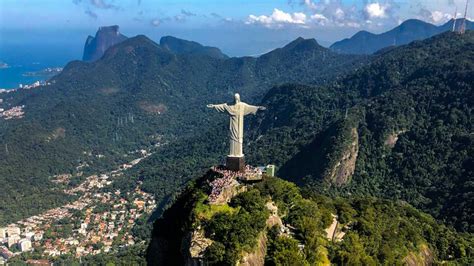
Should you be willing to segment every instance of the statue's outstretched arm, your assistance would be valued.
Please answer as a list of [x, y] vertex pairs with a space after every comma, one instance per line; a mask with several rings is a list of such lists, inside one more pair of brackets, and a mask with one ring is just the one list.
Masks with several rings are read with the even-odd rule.
[[252, 114], [256, 114], [258, 112], [256, 111], [263, 110], [261, 111], [266, 110], [266, 107], [260, 106], [255, 106], [247, 104], [246, 103], [244, 111], [244, 115]]
[[210, 108], [215, 109], [220, 112], [225, 112], [225, 111], [229, 112], [230, 111], [228, 106], [225, 102], [224, 104], [208, 104], [207, 107]]

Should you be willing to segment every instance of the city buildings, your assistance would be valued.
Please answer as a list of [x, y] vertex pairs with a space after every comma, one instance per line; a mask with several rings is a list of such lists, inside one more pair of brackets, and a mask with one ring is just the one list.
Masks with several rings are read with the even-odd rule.
[[[112, 252], [120, 247], [134, 245], [138, 242], [131, 233], [133, 227], [138, 219], [145, 215], [150, 215], [155, 208], [156, 204], [153, 196], [140, 190], [141, 183], [132, 191], [122, 191], [106, 192], [104, 188], [110, 186], [116, 178], [124, 174], [120, 168], [106, 174], [92, 175], [88, 177], [76, 187], [67, 190], [63, 192], [79, 197], [76, 200], [58, 208], [51, 209], [40, 214], [32, 216], [0, 229], [0, 255], [6, 263], [12, 256], [31, 251], [40, 246], [45, 259], [52, 257], [69, 254], [78, 257], [106, 252]], [[65, 175], [52, 176], [52, 178], [66, 184], [71, 176]], [[132, 167], [145, 157], [151, 154], [146, 152], [139, 160], [134, 160], [129, 163]]]

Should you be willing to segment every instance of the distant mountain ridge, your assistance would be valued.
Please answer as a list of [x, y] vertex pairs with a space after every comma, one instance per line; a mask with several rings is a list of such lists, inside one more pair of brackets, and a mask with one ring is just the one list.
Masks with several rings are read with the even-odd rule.
[[107, 49], [114, 45], [119, 43], [127, 39], [127, 37], [123, 35], [119, 32], [119, 27], [117, 24], [112, 26], [106, 26], [100, 27], [95, 36], [95, 38], [89, 35], [86, 41], [84, 48], [83, 57], [83, 61], [95, 61], [101, 58]]
[[[416, 19], [409, 19], [393, 29], [389, 31], [379, 34], [375, 34], [365, 31], [360, 31], [353, 36], [337, 42], [330, 46], [330, 49], [337, 52], [351, 54], [371, 54], [388, 47], [395, 46], [404, 45], [416, 40], [422, 40], [452, 29], [454, 21], [453, 19], [442, 25], [438, 26]], [[474, 23], [470, 21], [466, 20], [466, 29], [474, 29]], [[462, 24], [462, 19], [456, 19], [456, 29], [459, 29]]]
[[[128, 39], [128, 38], [120, 33], [118, 25], [100, 27], [96, 33], [95, 37], [89, 35], [85, 42], [82, 61], [92, 62], [100, 59], [109, 48]], [[176, 54], [184, 54], [203, 55], [218, 59], [230, 58], [218, 48], [214, 47], [206, 46], [196, 42], [177, 38], [172, 36], [165, 36], [160, 39], [160, 46]]]
[[189, 54], [204, 55], [209, 56], [213, 58], [222, 59], [228, 58], [228, 56], [223, 53], [219, 48], [207, 46], [204, 46], [197, 42], [180, 39], [172, 36], [165, 36], [160, 39], [160, 45], [164, 47], [175, 53], [180, 54]]

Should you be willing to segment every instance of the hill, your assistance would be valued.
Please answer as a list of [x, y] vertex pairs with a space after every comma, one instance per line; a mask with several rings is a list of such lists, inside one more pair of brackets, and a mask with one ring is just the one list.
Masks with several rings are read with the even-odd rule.
[[[103, 173], [122, 166], [126, 169], [105, 192], [112, 193], [119, 189], [125, 194], [140, 185], [142, 190], [153, 194], [157, 201], [156, 217], [168, 205], [172, 206], [155, 225], [154, 236], [147, 258], [150, 263], [185, 259], [180, 248], [184, 235], [192, 229], [216, 243], [202, 255], [211, 263], [222, 264], [266, 258], [269, 264], [283, 264], [288, 262], [309, 263], [361, 264], [440, 263], [445, 261], [467, 265], [472, 255], [472, 140], [472, 89], [474, 33], [469, 31], [464, 35], [447, 33], [379, 53], [366, 66], [367, 57], [338, 54], [319, 46], [316, 41], [299, 38], [286, 46], [257, 58], [250, 57], [221, 59], [187, 53], [178, 54], [155, 43], [144, 36], [130, 38], [108, 49], [101, 59], [91, 63], [76, 61], [67, 65], [62, 73], [50, 80], [51, 85], [1, 94], [3, 108], [15, 111], [18, 115], [11, 119], [1, 116], [0, 131], [0, 223], [5, 224], [77, 198], [63, 191], [81, 184], [90, 175]], [[255, 165], [273, 162], [279, 166], [279, 176], [303, 186], [304, 198], [294, 185], [275, 179], [247, 188], [227, 204], [216, 208], [207, 204], [208, 182], [219, 176], [209, 173], [186, 188], [175, 202], [174, 194], [190, 180], [205, 173], [210, 165], [216, 165], [226, 150], [228, 118], [207, 111], [204, 104], [226, 102], [233, 92], [241, 92], [245, 101], [266, 106], [267, 111], [249, 119], [245, 151], [248, 161]], [[280, 212], [278, 217], [293, 228], [283, 229], [292, 237], [284, 238], [265, 224], [275, 205]], [[345, 232], [341, 242], [331, 242], [321, 233], [331, 225], [332, 213], [343, 226], [338, 233]], [[133, 166], [128, 163], [143, 151], [152, 154]], [[58, 175], [67, 175], [72, 178], [65, 184], [57, 184]], [[117, 255], [130, 263], [143, 261], [130, 258], [126, 252]], [[416, 210], [411, 205], [436, 217]], [[110, 257], [104, 256], [102, 262], [109, 261]]]
[[229, 178], [211, 169], [209, 172], [188, 186], [181, 194], [175, 202], [154, 225], [153, 237], [147, 252], [147, 264], [152, 265], [191, 265], [195, 263], [204, 263], [210, 265], [284, 265], [379, 265], [457, 263], [462, 264], [472, 262], [472, 237], [459, 234], [438, 223], [431, 217], [404, 203], [370, 198], [364, 198], [348, 200], [340, 198], [332, 199], [319, 195], [308, 198], [303, 197], [295, 185], [277, 178], [269, 178], [252, 186], [244, 183], [235, 184], [234, 191], [240, 191], [223, 203], [213, 203], [208, 196], [212, 190], [212, 185], [221, 179]]
[[165, 36], [160, 39], [160, 45], [178, 54], [186, 53], [200, 55], [204, 55], [219, 59], [225, 59], [229, 57], [220, 51], [222, 50], [215, 47], [204, 46], [198, 43], [193, 41], [189, 41], [181, 39], [171, 36]]
[[[4, 189], [0, 190], [0, 223], [4, 224], [58, 205], [70, 199], [61, 192], [64, 188], [51, 182], [56, 175], [69, 174], [75, 178], [71, 185], [78, 183], [88, 175], [100, 173], [132, 160], [142, 148], [162, 154], [150, 157], [149, 162], [160, 162], [161, 168], [144, 161], [144, 167], [136, 170], [136, 176], [142, 178], [144, 173], [150, 174], [145, 182], [147, 189], [156, 195], [158, 201], [164, 200], [181, 185], [192, 177], [187, 174], [216, 160], [218, 156], [205, 156], [225, 148], [225, 142], [195, 142], [193, 147], [200, 152], [202, 158], [198, 160], [194, 154], [185, 153], [192, 150], [188, 141], [194, 139], [206, 139], [195, 132], [209, 132], [214, 135], [220, 134], [214, 129], [224, 122], [220, 116], [209, 114], [204, 106], [208, 103], [228, 101], [233, 92], [240, 92], [247, 101], [258, 99], [274, 85], [296, 80], [310, 84], [322, 84], [358, 67], [366, 61], [367, 57], [339, 55], [314, 43], [301, 47], [283, 47], [277, 53], [257, 58], [250, 57], [221, 59], [192, 54], [177, 54], [155, 43], [144, 36], [136, 36], [109, 48], [99, 60], [92, 62], [74, 61], [68, 64], [60, 74], [50, 80], [50, 85], [31, 90], [20, 90], [0, 95], [3, 100], [1, 107], [8, 111], [21, 109], [24, 114], [16, 118], [2, 121], [0, 128], [0, 180]], [[278, 65], [284, 61], [289, 63], [285, 69]]]
[[257, 128], [249, 138], [255, 140], [248, 143], [247, 152], [255, 165], [273, 161], [280, 166], [279, 175], [302, 185], [309, 185], [309, 191], [316, 191], [330, 195], [368, 195], [406, 201], [461, 230], [473, 232], [472, 187], [473, 177], [471, 156], [473, 148], [471, 113], [473, 109], [472, 105], [474, 64], [474, 32], [470, 31], [464, 35], [446, 33], [388, 51], [380, 55], [369, 64], [331, 85], [321, 86], [286, 85], [272, 88], [260, 104], [268, 107], [267, 112], [260, 114], [252, 121], [251, 128]]
[[123, 35], [119, 32], [119, 26], [114, 25], [112, 26], [106, 26], [100, 27], [96, 33], [95, 38], [89, 35], [86, 41], [84, 48], [83, 56], [82, 60], [87, 61], [95, 61], [101, 58], [105, 51], [110, 47], [123, 41], [127, 39], [127, 37]]
[[[403, 22], [403, 23], [389, 31], [379, 34], [375, 34], [365, 31], [360, 31], [350, 38], [342, 40], [333, 44], [330, 48], [335, 51], [342, 53], [355, 54], [371, 54], [384, 48], [403, 45], [418, 40], [422, 40], [444, 32], [452, 30], [454, 19], [442, 25], [438, 26], [419, 20], [411, 19]], [[466, 29], [474, 29], [474, 23], [470, 21], [466, 21]], [[458, 19], [456, 23], [457, 30], [462, 24], [462, 19]]]

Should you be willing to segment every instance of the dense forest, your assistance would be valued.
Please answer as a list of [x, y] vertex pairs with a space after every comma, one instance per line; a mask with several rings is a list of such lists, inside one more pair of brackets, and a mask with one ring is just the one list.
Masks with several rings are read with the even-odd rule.
[[[0, 107], [5, 109], [24, 105], [24, 119], [0, 120], [0, 179], [2, 186], [0, 193], [0, 224], [13, 221], [63, 203], [70, 199], [59, 188], [49, 181], [54, 175], [67, 174], [86, 176], [92, 173], [99, 173], [116, 167], [137, 157], [134, 151], [141, 149], [154, 149], [158, 143], [163, 149], [157, 157], [151, 158], [145, 165], [166, 161], [169, 165], [162, 165], [159, 173], [151, 173], [156, 165], [149, 169], [145, 166], [137, 171], [151, 176], [146, 181], [146, 187], [161, 200], [177, 189], [176, 184], [182, 184], [191, 178], [190, 170], [209, 166], [209, 162], [215, 162], [218, 156], [211, 156], [209, 148], [213, 143], [197, 144], [189, 151], [183, 148], [194, 138], [204, 138], [196, 135], [200, 132], [210, 132], [225, 118], [209, 112], [205, 109], [205, 104], [230, 101], [234, 92], [240, 92], [246, 101], [256, 101], [274, 85], [286, 82], [295, 81], [313, 84], [321, 84], [334, 79], [341, 73], [346, 73], [366, 62], [367, 58], [362, 56], [340, 55], [320, 46], [313, 40], [298, 39], [283, 47], [256, 58], [250, 57], [223, 59], [182, 51], [178, 54], [166, 47], [160, 46], [144, 36], [136, 36], [110, 48], [100, 60], [90, 63], [75, 61], [68, 64], [61, 74], [51, 79], [51, 85], [32, 90], [22, 90], [1, 95], [3, 102]], [[183, 160], [170, 160], [178, 157], [183, 156]]]
[[[302, 185], [309, 185], [309, 190], [323, 192], [329, 195], [368, 195], [406, 201], [463, 231], [473, 232], [472, 189], [473, 176], [472, 165], [473, 140], [472, 135], [473, 90], [474, 84], [474, 35], [472, 31], [464, 35], [446, 33], [421, 42], [415, 42], [409, 45], [389, 51], [375, 59], [367, 66], [331, 85], [319, 87], [296, 85], [279, 86], [271, 90], [264, 99], [262, 105], [269, 106], [269, 110], [255, 119], [251, 127], [258, 128], [251, 137], [254, 141], [249, 143], [247, 152], [255, 163], [274, 162], [280, 166], [280, 175]], [[342, 167], [351, 168], [346, 157], [351, 155], [351, 146], [357, 142], [357, 148], [352, 151], [356, 157], [354, 173], [346, 180], [336, 180], [345, 176]], [[340, 176], [331, 175], [331, 170], [337, 170]], [[353, 129], [357, 134], [350, 134]]]
[[[465, 264], [472, 262], [472, 236], [459, 234], [443, 225], [439, 225], [430, 215], [421, 212], [405, 203], [367, 197], [348, 200], [341, 198], [329, 198], [316, 193], [305, 199], [295, 184], [276, 178], [269, 178], [254, 185], [242, 185], [247, 187], [246, 191], [235, 195], [227, 205], [207, 205], [208, 181], [220, 177], [211, 171], [189, 185], [174, 203], [155, 224], [153, 232], [153, 239], [147, 252], [147, 260], [150, 265], [183, 265], [185, 261], [189, 261], [186, 236], [191, 232], [203, 230], [205, 236], [213, 242], [205, 249], [203, 262], [210, 265], [234, 265], [244, 256], [255, 251], [259, 246], [259, 241], [266, 242], [264, 256], [266, 265], [325, 265], [329, 263], [340, 265], [397, 265], [414, 262], [424, 264], [451, 262]], [[270, 214], [266, 206], [266, 202], [274, 202], [278, 208], [278, 214], [281, 218], [283, 226], [290, 227], [293, 232], [288, 235], [281, 232], [279, 225], [269, 226], [266, 222]], [[333, 215], [339, 220], [338, 228], [344, 232], [342, 242], [328, 239], [325, 230], [333, 222]]]

